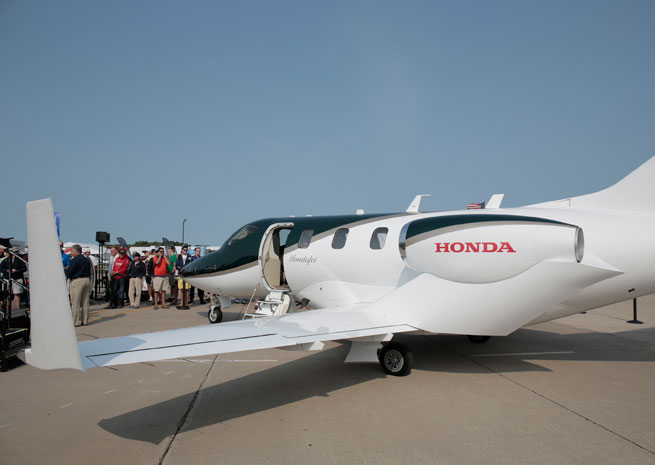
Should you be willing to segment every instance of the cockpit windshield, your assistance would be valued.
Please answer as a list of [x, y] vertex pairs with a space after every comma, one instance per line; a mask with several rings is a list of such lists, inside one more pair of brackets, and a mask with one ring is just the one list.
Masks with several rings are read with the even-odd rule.
[[247, 225], [237, 231], [229, 240], [227, 245], [229, 246], [236, 242], [244, 239], [250, 235], [258, 229], [258, 227], [254, 225]]

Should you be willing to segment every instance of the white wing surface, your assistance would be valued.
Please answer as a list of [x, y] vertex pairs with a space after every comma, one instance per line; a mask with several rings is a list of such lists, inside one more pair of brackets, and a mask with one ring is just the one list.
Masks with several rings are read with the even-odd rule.
[[79, 348], [83, 369], [98, 366], [107, 366], [222, 353], [226, 353], [275, 347], [302, 346], [315, 342], [355, 338], [401, 332], [414, 331], [413, 327], [396, 323], [388, 318], [375, 314], [357, 306], [346, 309], [328, 309], [316, 310], [276, 317], [262, 318], [158, 332], [80, 342]]

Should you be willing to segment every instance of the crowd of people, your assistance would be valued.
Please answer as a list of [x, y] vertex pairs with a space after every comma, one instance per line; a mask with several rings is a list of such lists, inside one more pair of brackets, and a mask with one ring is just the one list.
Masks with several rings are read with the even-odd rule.
[[[166, 255], [164, 247], [130, 254], [126, 247], [111, 246], [110, 257], [107, 267], [106, 294], [109, 304], [106, 308], [122, 308], [129, 302], [129, 307], [138, 308], [141, 304], [142, 292], [145, 284], [149, 301], [155, 310], [168, 308], [170, 304], [180, 310], [188, 310], [195, 299], [196, 293], [200, 304], [205, 304], [205, 293], [201, 290], [193, 287], [181, 277], [180, 271], [186, 264], [201, 258], [201, 248], [194, 248], [194, 254], [190, 256], [188, 246], [183, 246], [179, 255], [174, 247], [170, 247]], [[67, 280], [72, 313], [75, 326], [87, 325], [90, 295], [95, 288], [95, 280], [100, 276], [98, 259], [92, 255], [89, 249], [76, 244], [71, 247], [69, 254], [64, 251], [63, 242], [59, 241], [62, 263]], [[19, 308], [22, 300], [26, 301], [27, 280], [27, 255], [19, 256], [0, 246], [0, 276], [9, 284], [12, 297], [12, 308]]]
[[[126, 247], [110, 247], [110, 257], [108, 269], [108, 287], [110, 294], [110, 302], [107, 308], [121, 308], [127, 298], [131, 307], [139, 307], [141, 302], [141, 294], [144, 280], [147, 287], [149, 299], [153, 304], [153, 309], [168, 308], [171, 302], [178, 310], [188, 310], [195, 299], [195, 288], [191, 287], [180, 275], [180, 270], [187, 264], [201, 257], [201, 248], [195, 248], [194, 255], [190, 255], [188, 247], [183, 246], [179, 255], [174, 247], [170, 247], [166, 255], [164, 247], [133, 253], [130, 258]], [[205, 303], [204, 292], [198, 288], [198, 297], [201, 305]]]

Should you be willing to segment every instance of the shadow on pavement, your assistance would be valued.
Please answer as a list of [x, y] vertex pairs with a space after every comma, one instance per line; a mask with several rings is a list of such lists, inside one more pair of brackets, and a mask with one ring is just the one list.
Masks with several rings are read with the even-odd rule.
[[127, 316], [123, 313], [118, 313], [113, 315], [107, 316], [102, 316], [98, 317], [90, 314], [89, 317], [89, 325], [92, 325], [118, 319]]
[[[634, 336], [648, 331], [655, 333], [655, 328], [611, 333], [585, 332], [570, 334], [562, 334], [534, 329], [521, 329], [508, 336], [502, 337], [492, 337], [486, 344], [471, 343], [466, 336], [452, 335], [431, 335], [427, 336], [399, 335], [394, 339], [403, 342], [412, 348], [415, 356], [415, 369], [430, 371], [460, 373], [489, 373], [489, 370], [503, 372], [546, 371], [552, 370], [535, 363], [539, 361], [559, 360], [576, 361], [632, 362], [655, 362], [655, 352], [652, 344], [634, 339]], [[436, 353], [430, 345], [442, 348], [441, 352]]]
[[[332, 392], [385, 376], [377, 365], [344, 365], [343, 360], [347, 354], [348, 344], [322, 351], [281, 365], [209, 387], [201, 389], [198, 397], [203, 403], [202, 411], [194, 411], [182, 431], [192, 430], [238, 418], [314, 397], [326, 397]], [[180, 420], [171, 414], [177, 410], [180, 402], [190, 403], [195, 393], [191, 393], [118, 416], [100, 421], [98, 425], [107, 431], [120, 437], [158, 444], [170, 435], [170, 428], [161, 428], [161, 424], [174, 424]]]
[[[465, 336], [425, 336], [400, 334], [394, 339], [408, 345], [415, 354], [414, 370], [446, 373], [491, 374], [498, 372], [547, 372], [551, 370], [534, 362], [542, 360], [595, 361], [655, 361], [655, 352], [650, 344], [602, 333], [561, 334], [533, 329], [522, 329], [509, 336], [492, 338], [487, 344], [470, 343]], [[345, 343], [340, 346], [312, 354], [293, 361], [199, 390], [199, 397], [203, 406], [202, 411], [194, 411], [181, 431], [186, 431], [235, 419], [314, 397], [327, 397], [332, 392], [386, 376], [377, 364], [343, 365], [350, 344]], [[107, 431], [120, 437], [158, 444], [170, 435], [170, 430], [180, 419], [171, 413], [179, 410], [180, 404], [190, 404], [194, 396], [194, 392], [102, 421], [97, 424]]]

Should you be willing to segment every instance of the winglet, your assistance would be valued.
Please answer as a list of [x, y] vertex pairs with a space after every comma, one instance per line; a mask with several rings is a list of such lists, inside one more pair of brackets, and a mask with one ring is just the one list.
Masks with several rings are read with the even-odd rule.
[[68, 368], [83, 370], [66, 287], [66, 280], [62, 264], [51, 198], [27, 203], [26, 211], [28, 240], [30, 257], [31, 339], [31, 348], [25, 350], [23, 356], [26, 363], [41, 369], [55, 369]]
[[414, 198], [407, 209], [406, 212], [413, 213], [419, 213], [419, 209], [422, 198], [422, 197], [431, 196], [431, 194], [419, 194], [414, 197]]
[[485, 209], [496, 209], [500, 208], [500, 206], [504, 197], [504, 194], [493, 194], [486, 204]]

